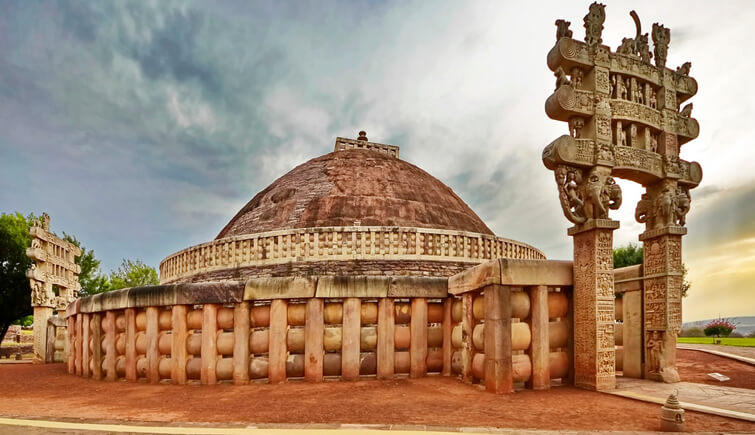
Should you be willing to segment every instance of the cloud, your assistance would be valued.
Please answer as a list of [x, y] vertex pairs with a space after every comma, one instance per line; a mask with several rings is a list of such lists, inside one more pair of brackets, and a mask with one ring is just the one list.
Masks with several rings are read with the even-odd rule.
[[[211, 239], [245, 202], [292, 167], [332, 150], [335, 136], [352, 136], [364, 128], [371, 140], [400, 145], [402, 158], [419, 166], [450, 186], [500, 235], [531, 243], [552, 258], [571, 258], [571, 243], [559, 205], [552, 174], [541, 165], [541, 150], [566, 130], [565, 124], [547, 119], [542, 107], [555, 82], [544, 60], [554, 41], [554, 19], [569, 18], [576, 37], [582, 36], [581, 18], [587, 6], [561, 2], [542, 4], [341, 1], [291, 4], [284, 3], [137, 1], [107, 2], [1, 2], [0, 25], [0, 162], [1, 203], [6, 211], [49, 211], [54, 226], [76, 235], [99, 254], [106, 270], [117, 266], [122, 258], [140, 258], [155, 266], [167, 254]], [[702, 246], [721, 229], [732, 241], [745, 230], [755, 211], [735, 200], [713, 207], [736, 186], [753, 185], [750, 115], [754, 106], [733, 83], [748, 83], [754, 60], [741, 55], [749, 44], [753, 12], [748, 3], [728, 2], [711, 9], [706, 2], [691, 2], [682, 14], [675, 5], [648, 1], [610, 4], [603, 39], [613, 47], [635, 31], [627, 11], [637, 8], [647, 31], [651, 22], [662, 21], [672, 28], [670, 66], [691, 59], [700, 88], [693, 114], [701, 121], [701, 137], [682, 148], [682, 157], [703, 162], [704, 184], [694, 192], [685, 249]], [[634, 241], [641, 230], [632, 213], [642, 189], [624, 182], [625, 204], [614, 216], [623, 223], [615, 243]]]

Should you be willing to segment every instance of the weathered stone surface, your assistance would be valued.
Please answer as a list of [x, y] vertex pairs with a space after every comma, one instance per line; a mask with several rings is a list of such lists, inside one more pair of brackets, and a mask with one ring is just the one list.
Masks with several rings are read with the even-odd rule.
[[104, 293], [82, 298], [70, 307], [71, 312], [90, 313], [111, 310], [157, 306], [187, 305], [209, 303], [223, 304], [241, 302], [244, 288], [242, 283], [234, 282], [206, 282], [204, 283], [195, 283], [149, 286], [130, 288]]
[[290, 299], [305, 298], [315, 297], [316, 279], [299, 277], [277, 277], [275, 278], [256, 278], [247, 280], [244, 290], [244, 300]]
[[401, 260], [354, 260], [332, 261], [290, 262], [279, 264], [270, 264], [255, 266], [247, 266], [207, 271], [182, 278], [174, 282], [181, 283], [234, 280], [241, 281], [255, 278], [296, 276], [301, 277], [335, 275], [352, 276], [356, 275], [383, 276], [388, 272], [395, 276], [424, 276], [447, 277], [461, 272], [479, 263], [463, 261], [420, 261], [411, 259]]
[[[614, 357], [613, 319], [625, 319], [622, 338], [624, 370], [636, 375], [638, 354], [642, 357], [643, 377], [677, 383], [679, 378], [675, 365], [676, 336], [681, 325], [681, 238], [686, 232], [685, 224], [691, 201], [689, 191], [700, 183], [703, 174], [699, 164], [680, 159], [681, 146], [699, 135], [699, 123], [691, 117], [692, 104], [681, 105], [697, 92], [697, 84], [689, 75], [691, 63], [687, 62], [675, 70], [665, 67], [671, 31], [657, 22], [652, 25], [654, 52], [650, 53], [647, 33], [642, 34], [639, 16], [631, 11], [636, 28], [635, 38], [624, 38], [615, 53], [600, 43], [605, 15], [604, 5], [595, 2], [585, 18], [586, 43], [572, 40], [564, 20], [556, 22], [561, 36], [548, 56], [548, 65], [557, 77], [556, 90], [546, 101], [546, 113], [553, 119], [568, 122], [569, 134], [560, 137], [545, 148], [542, 155], [544, 166], [553, 170], [563, 213], [575, 226], [567, 232], [574, 237], [574, 319], [575, 381], [578, 386], [601, 389], [613, 387]], [[612, 271], [612, 232], [619, 224], [609, 219], [608, 212], [621, 206], [622, 196], [613, 176], [635, 181], [646, 188], [635, 210], [635, 218], [646, 230], [639, 238], [644, 244], [644, 265]], [[620, 311], [614, 315], [613, 304], [614, 292], [623, 293], [627, 300], [616, 305]], [[639, 331], [643, 348], [637, 349], [636, 335]], [[637, 312], [638, 297], [643, 311]]]
[[573, 282], [573, 271], [572, 262], [568, 261], [544, 260], [518, 260], [501, 258], [472, 267], [448, 278], [448, 292], [455, 295], [477, 290], [486, 286], [498, 284], [503, 285], [528, 286], [542, 285], [551, 286], [570, 286]]
[[387, 297], [396, 297], [400, 298], [407, 297], [438, 298], [444, 298], [448, 296], [447, 285], [448, 279], [441, 277], [395, 277], [390, 280], [390, 285], [387, 292]]
[[259, 193], [226, 225], [217, 238], [282, 229], [336, 226], [398, 226], [458, 230], [489, 234], [493, 233], [468, 206], [447, 186], [418, 167], [384, 153], [365, 150], [349, 150], [335, 152], [313, 159], [295, 168]]
[[359, 298], [374, 297], [378, 298], [387, 296], [389, 286], [391, 282], [391, 277], [365, 276], [323, 276], [318, 279], [315, 297], [322, 298], [346, 298], [355, 297]]
[[620, 293], [641, 290], [643, 283], [643, 278], [642, 265], [635, 265], [614, 269], [614, 293]]

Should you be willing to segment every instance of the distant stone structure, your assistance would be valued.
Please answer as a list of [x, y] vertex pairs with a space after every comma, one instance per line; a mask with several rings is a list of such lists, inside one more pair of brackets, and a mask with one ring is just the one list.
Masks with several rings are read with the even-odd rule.
[[[48, 321], [52, 319], [55, 311], [64, 313], [67, 306], [77, 298], [80, 287], [78, 276], [81, 269], [75, 262], [76, 257], [81, 256], [81, 250], [71, 243], [61, 239], [50, 232], [50, 216], [43, 212], [41, 222], [35, 221], [30, 229], [31, 245], [27, 250], [27, 256], [33, 260], [31, 267], [27, 272], [27, 276], [30, 280], [31, 292], [31, 304], [34, 309], [34, 362], [51, 362], [54, 358], [55, 340], [57, 335], [56, 330], [57, 326], [48, 327]], [[48, 328], [53, 332], [48, 338]], [[63, 361], [63, 357], [59, 354], [59, 360]], [[61, 338], [60, 343], [65, 343]]]
[[[558, 77], [556, 90], [546, 101], [545, 109], [550, 118], [569, 123], [569, 133], [557, 139], [543, 150], [543, 162], [554, 174], [564, 215], [574, 226], [567, 231], [574, 239], [574, 311], [575, 381], [577, 386], [593, 389], [609, 389], [615, 386], [614, 285], [612, 254], [613, 243], [612, 234], [620, 222], [609, 219], [609, 210], [618, 209], [622, 202], [621, 190], [612, 177], [626, 178], [641, 184], [647, 189], [636, 209], [637, 222], [646, 223], [646, 231], [638, 237], [644, 244], [644, 298], [633, 311], [641, 310], [645, 322], [641, 325], [644, 348], [624, 348], [623, 361], [641, 359], [642, 372], [634, 375], [671, 382], [680, 380], [675, 365], [675, 343], [681, 324], [681, 292], [682, 282], [681, 237], [686, 234], [685, 217], [690, 208], [690, 190], [700, 183], [702, 176], [700, 164], [680, 159], [680, 146], [698, 136], [699, 124], [691, 115], [691, 104], [680, 111], [679, 105], [697, 93], [697, 82], [689, 76], [690, 62], [685, 63], [675, 71], [665, 67], [670, 30], [657, 23], [653, 25], [655, 65], [651, 64], [647, 33], [643, 35], [639, 18], [635, 12], [630, 12], [638, 30], [634, 38], [625, 38], [615, 52], [601, 43], [606, 6], [594, 2], [584, 18], [585, 42], [575, 40], [564, 29], [564, 20], [557, 21], [557, 41], [547, 58], [548, 66]], [[632, 312], [634, 306], [625, 304], [623, 310]]]

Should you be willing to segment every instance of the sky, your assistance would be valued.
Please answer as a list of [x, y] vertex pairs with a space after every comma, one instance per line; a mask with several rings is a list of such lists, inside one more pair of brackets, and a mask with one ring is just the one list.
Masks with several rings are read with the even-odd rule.
[[[50, 213], [53, 231], [73, 234], [101, 260], [104, 273], [116, 268], [123, 258], [140, 259], [155, 267], [172, 252], [213, 239], [224, 225], [253, 196], [291, 168], [333, 150], [336, 136], [356, 138], [358, 130], [366, 130], [371, 141], [401, 146], [401, 158], [419, 166], [454, 189], [497, 235], [531, 243], [552, 259], [572, 259], [572, 239], [565, 234], [570, 225], [561, 212], [553, 175], [541, 163], [541, 149], [568, 130], [566, 123], [549, 120], [543, 107], [556, 82], [545, 57], [555, 42], [555, 19], [571, 20], [575, 39], [583, 39], [582, 19], [590, 2], [408, 1], [179, 2], [169, 1], [0, 1], [0, 212]], [[692, 287], [683, 305], [684, 321], [755, 314], [755, 149], [750, 138], [755, 137], [752, 40], [755, 5], [746, 0], [711, 3], [704, 1], [607, 1], [604, 43], [614, 48], [636, 32], [628, 11], [637, 9], [646, 33], [656, 21], [672, 29], [667, 65], [673, 68], [689, 60], [699, 88], [692, 115], [700, 122], [700, 137], [682, 146], [681, 158], [702, 163], [704, 180], [694, 191], [682, 249]], [[642, 187], [622, 180], [624, 205], [611, 216], [621, 222], [614, 246], [635, 242], [643, 227], [632, 218]]]

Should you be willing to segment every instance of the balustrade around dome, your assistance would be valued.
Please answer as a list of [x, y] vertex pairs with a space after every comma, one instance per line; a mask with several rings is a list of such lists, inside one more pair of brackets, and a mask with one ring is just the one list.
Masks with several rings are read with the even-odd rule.
[[532, 246], [500, 237], [456, 231], [393, 227], [331, 227], [324, 228], [283, 230], [265, 233], [237, 236], [221, 239], [184, 249], [164, 259], [160, 266], [160, 282], [164, 284], [180, 281], [197, 275], [220, 270], [298, 262], [365, 260], [405, 260], [463, 262], [477, 263], [496, 258], [545, 259], [544, 254]]

